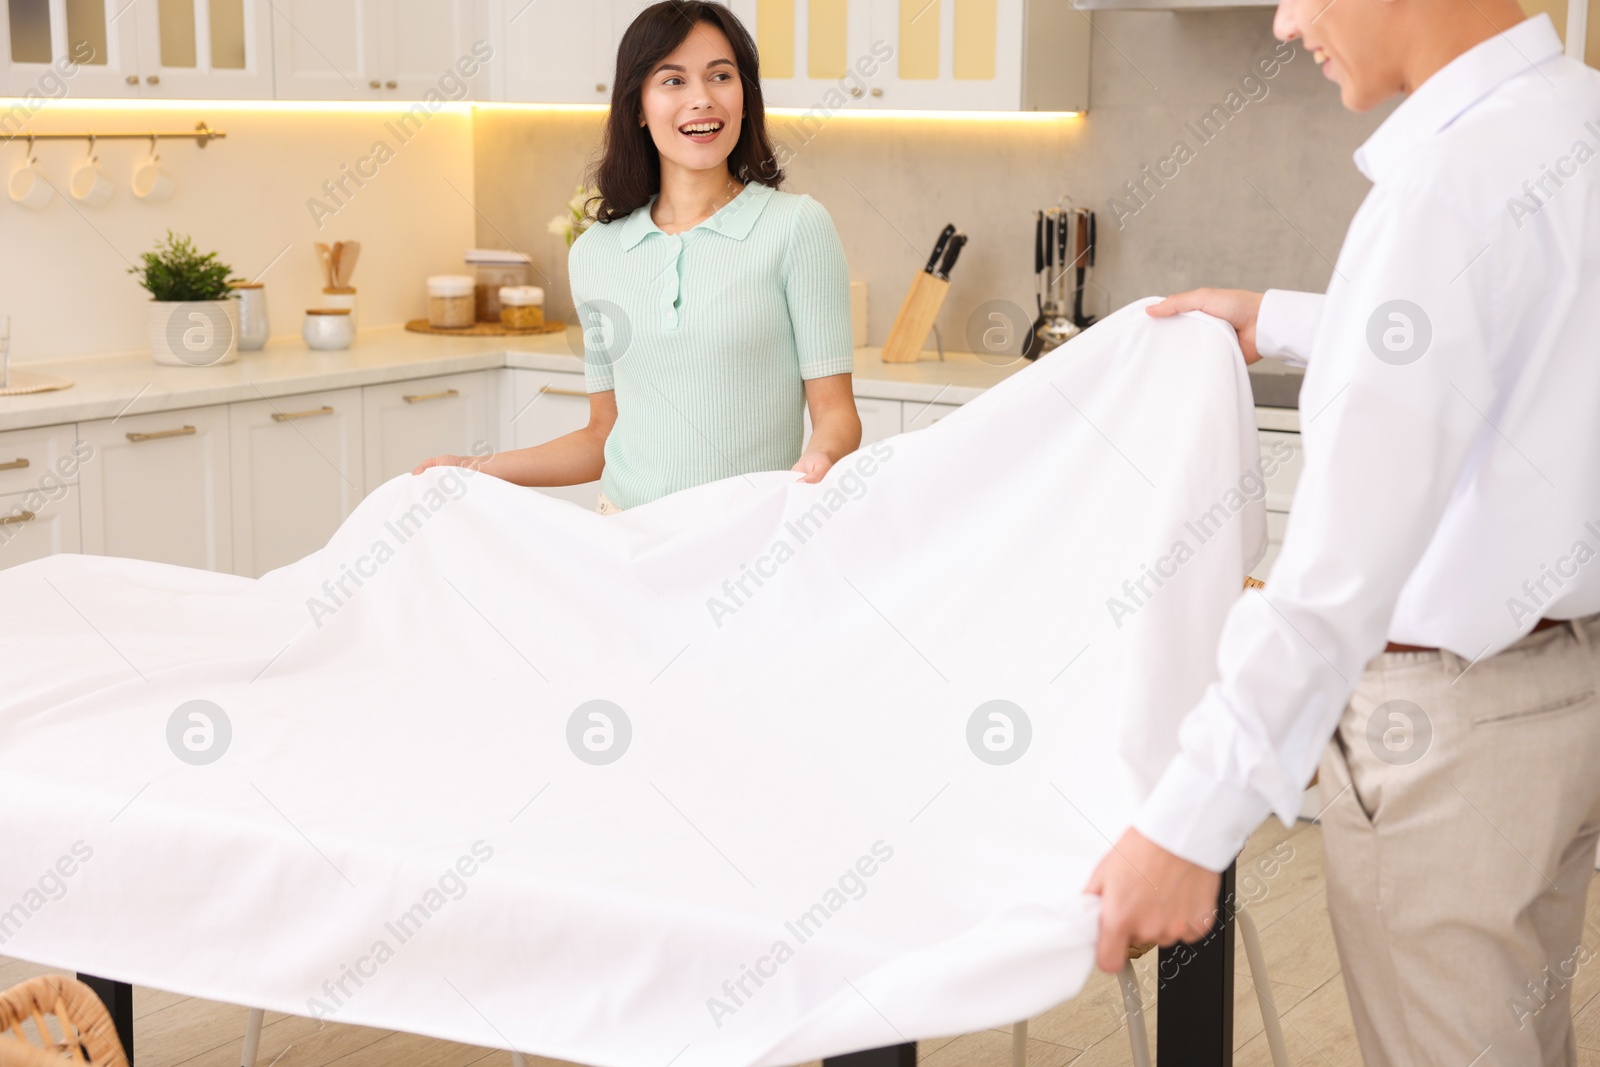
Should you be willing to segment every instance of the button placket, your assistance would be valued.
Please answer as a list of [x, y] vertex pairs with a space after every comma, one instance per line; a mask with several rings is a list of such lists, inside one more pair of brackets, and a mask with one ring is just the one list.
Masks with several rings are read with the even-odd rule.
[[676, 328], [679, 320], [677, 304], [681, 289], [681, 273], [684, 242], [680, 235], [669, 235], [671, 258], [665, 269], [661, 296], [662, 324], [664, 329], [672, 330]]

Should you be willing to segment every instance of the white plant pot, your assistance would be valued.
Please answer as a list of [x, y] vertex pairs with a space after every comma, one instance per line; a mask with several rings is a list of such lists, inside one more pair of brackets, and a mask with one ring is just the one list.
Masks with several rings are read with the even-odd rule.
[[148, 305], [147, 326], [151, 354], [155, 363], [168, 366], [206, 367], [232, 363], [237, 359], [239, 328], [238, 301], [232, 298], [212, 301], [171, 302], [151, 300]]

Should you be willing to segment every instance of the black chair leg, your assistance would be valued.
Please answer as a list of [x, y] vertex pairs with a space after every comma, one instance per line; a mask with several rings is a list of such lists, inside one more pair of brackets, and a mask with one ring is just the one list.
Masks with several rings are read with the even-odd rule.
[[133, 999], [133, 990], [130, 984], [105, 979], [79, 973], [78, 979], [90, 987], [102, 1001], [110, 1016], [126, 1055], [129, 1067], [134, 1066]]
[[916, 1067], [917, 1059], [917, 1050], [914, 1042], [900, 1045], [858, 1052], [827, 1058], [823, 1061], [824, 1067]]
[[1223, 874], [1212, 932], [1195, 944], [1182, 943], [1159, 951], [1156, 1067], [1233, 1067], [1234, 932], [1235, 868], [1232, 864]]

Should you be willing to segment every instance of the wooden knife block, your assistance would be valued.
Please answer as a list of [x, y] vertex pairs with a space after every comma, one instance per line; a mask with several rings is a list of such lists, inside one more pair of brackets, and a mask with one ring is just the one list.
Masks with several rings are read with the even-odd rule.
[[882, 350], [881, 359], [887, 363], [912, 363], [918, 360], [950, 286], [950, 282], [920, 270], [912, 283]]

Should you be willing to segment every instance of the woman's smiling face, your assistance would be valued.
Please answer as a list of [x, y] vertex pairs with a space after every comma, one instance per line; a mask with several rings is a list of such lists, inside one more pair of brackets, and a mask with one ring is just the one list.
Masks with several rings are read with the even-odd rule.
[[680, 46], [657, 65], [643, 84], [641, 125], [647, 126], [662, 159], [696, 172], [723, 166], [738, 141], [744, 112], [744, 89], [731, 45], [720, 29], [704, 22], [696, 24]]

